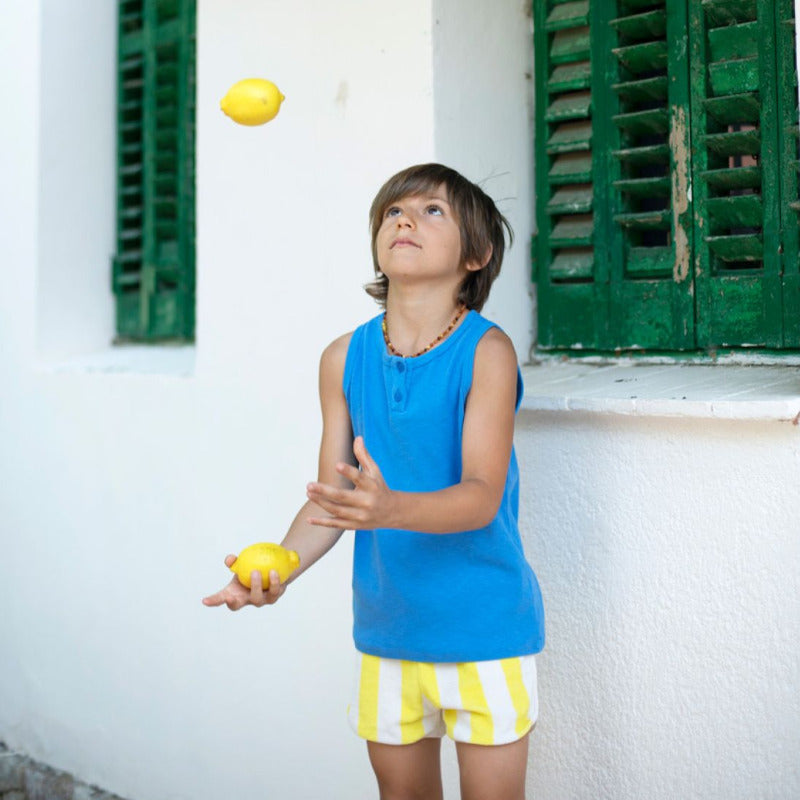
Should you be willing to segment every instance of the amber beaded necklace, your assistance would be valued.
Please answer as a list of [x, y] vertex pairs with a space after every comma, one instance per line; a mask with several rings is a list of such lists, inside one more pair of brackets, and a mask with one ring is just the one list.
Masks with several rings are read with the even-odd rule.
[[387, 316], [385, 311], [382, 320], [382, 327], [383, 337], [387, 348], [394, 356], [403, 357], [415, 358], [428, 352], [446, 337], [453, 329], [466, 311], [466, 305], [460, 305], [455, 316], [446, 329], [424, 348], [418, 352], [410, 356], [405, 356], [396, 349], [391, 342], [388, 335]]

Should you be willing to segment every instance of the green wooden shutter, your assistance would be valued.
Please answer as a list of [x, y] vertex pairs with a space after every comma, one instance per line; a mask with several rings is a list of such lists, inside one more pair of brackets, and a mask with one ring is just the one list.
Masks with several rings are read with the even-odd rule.
[[705, 0], [691, 5], [693, 82], [692, 113], [696, 177], [694, 187], [698, 321], [698, 343], [701, 347], [740, 346], [783, 347], [783, 327], [781, 235], [781, 182], [780, 123], [777, 112], [778, 81], [776, 55], [775, 0]]
[[113, 287], [116, 298], [118, 340], [193, 339], [194, 329], [194, 271], [195, 213], [194, 208], [195, 0], [119, 0], [118, 87], [117, 249], [113, 262]]
[[540, 348], [602, 349], [682, 349], [694, 346], [694, 318], [692, 276], [689, 264], [692, 228], [687, 199], [689, 173], [686, 16], [652, 0], [618, 2], [534, 3], [537, 86], [536, 148], [537, 180], [537, 229], [536, 248]]
[[693, 277], [690, 267], [692, 222], [688, 200], [690, 173], [688, 94], [688, 65], [686, 59], [686, 10], [684, 5], [638, 0], [604, 4], [618, 15], [606, 23], [617, 35], [607, 62], [616, 103], [601, 124], [611, 122], [612, 158], [608, 168], [613, 176], [607, 205], [613, 210], [609, 269], [611, 288], [610, 327], [613, 347], [629, 349], [679, 350], [694, 347], [694, 316]]
[[595, 239], [597, 181], [604, 181], [606, 176], [596, 171], [592, 156], [597, 150], [592, 122], [594, 92], [599, 81], [594, 77], [590, 48], [590, 0], [571, 2], [533, 2], [534, 27], [537, 34], [535, 53], [536, 92], [536, 176], [538, 229], [535, 256], [538, 266], [540, 338], [541, 347], [569, 346], [597, 349], [604, 343], [607, 308], [607, 277], [604, 273], [605, 263]]
[[533, 2], [536, 79], [537, 234], [535, 248], [540, 348], [671, 351], [725, 347], [797, 348], [800, 344], [800, 284], [797, 93], [793, 0], [617, 0], [577, 2]]

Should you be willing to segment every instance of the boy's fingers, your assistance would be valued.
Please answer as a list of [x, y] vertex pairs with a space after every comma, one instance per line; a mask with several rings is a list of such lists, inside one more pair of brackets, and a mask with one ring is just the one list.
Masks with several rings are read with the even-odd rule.
[[219, 606], [227, 603], [230, 596], [230, 583], [228, 586], [202, 599], [203, 604], [207, 606]]
[[326, 518], [314, 517], [307, 520], [310, 524], [320, 527], [325, 527], [342, 530], [355, 529], [349, 520], [337, 517]]
[[376, 466], [365, 446], [363, 437], [359, 436], [354, 440], [353, 451], [359, 463], [364, 469], [371, 469]]
[[251, 573], [251, 585], [250, 589], [251, 601], [254, 605], [259, 605], [263, 603], [263, 596], [264, 592], [261, 573], [257, 570], [253, 570]]
[[280, 583], [280, 578], [278, 572], [275, 570], [271, 570], [269, 574], [269, 592], [273, 595], [277, 595], [280, 591], [281, 586]]
[[206, 606], [211, 607], [215, 607], [220, 605], [224, 602], [221, 598], [219, 592], [212, 595], [203, 598], [202, 603]]
[[[362, 437], [357, 437], [354, 443], [354, 453], [358, 461], [362, 468], [361, 477], [365, 474], [374, 479], [381, 481], [383, 480], [381, 470], [369, 453], [365, 445]], [[354, 480], [354, 484], [358, 482]]]
[[352, 465], [345, 463], [337, 465], [338, 472], [356, 486], [362, 474], [360, 470]]
[[228, 554], [224, 560], [225, 565], [230, 568], [234, 564], [237, 559], [237, 556], [233, 554]]
[[340, 505], [349, 505], [353, 495], [352, 490], [339, 489], [322, 485], [309, 485], [307, 492], [307, 496], [328, 511]]

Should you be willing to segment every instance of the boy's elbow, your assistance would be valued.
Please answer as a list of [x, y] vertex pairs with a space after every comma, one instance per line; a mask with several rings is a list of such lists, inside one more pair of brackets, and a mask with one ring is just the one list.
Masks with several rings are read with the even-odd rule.
[[502, 498], [502, 491], [493, 490], [488, 484], [481, 482], [483, 490], [476, 516], [476, 528], [482, 528], [490, 525], [497, 515], [499, 510]]
[[481, 528], [489, 526], [493, 522], [497, 515], [499, 508], [499, 503], [492, 506], [491, 509], [487, 509], [487, 511], [481, 518], [479, 526]]

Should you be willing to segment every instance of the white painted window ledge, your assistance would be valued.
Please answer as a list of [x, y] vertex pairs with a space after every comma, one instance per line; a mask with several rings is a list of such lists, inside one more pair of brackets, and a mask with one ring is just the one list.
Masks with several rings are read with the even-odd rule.
[[613, 414], [754, 420], [777, 420], [800, 424], [800, 367], [781, 365], [638, 364], [634, 363], [606, 364], [554, 360], [522, 367], [525, 389], [521, 411], [577, 411]]
[[62, 373], [119, 373], [184, 377], [193, 377], [195, 365], [195, 345], [129, 345], [111, 347], [95, 352], [50, 362], [41, 361], [36, 365], [39, 372]]

